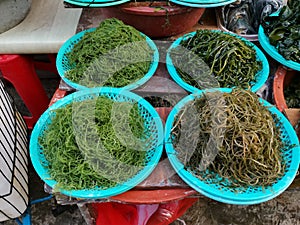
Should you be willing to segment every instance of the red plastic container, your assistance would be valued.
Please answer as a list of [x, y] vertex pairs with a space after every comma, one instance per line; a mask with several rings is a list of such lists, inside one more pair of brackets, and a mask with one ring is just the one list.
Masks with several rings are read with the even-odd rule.
[[[296, 108], [288, 108], [285, 98], [284, 93], [284, 89], [289, 86], [290, 83], [293, 82], [294, 77], [299, 75], [297, 71], [293, 70], [289, 70], [282, 66], [280, 66], [276, 71], [273, 83], [273, 93], [274, 101], [276, 106], [280, 111], [284, 113], [294, 127], [297, 124], [300, 118], [300, 109]], [[300, 141], [300, 127], [298, 127], [298, 128], [295, 129]], [[298, 179], [299, 181], [299, 176]]]
[[281, 112], [288, 108], [288, 107], [285, 100], [284, 93], [284, 89], [289, 85], [296, 73], [296, 71], [292, 70], [288, 70], [284, 67], [283, 66], [279, 66], [275, 74], [274, 80], [273, 83], [273, 95], [276, 106]]
[[164, 2], [131, 2], [116, 6], [110, 7], [106, 7], [102, 9], [102, 13], [105, 17], [110, 18], [116, 18], [121, 20], [125, 23], [134, 27], [148, 36], [152, 38], [156, 38], [165, 37], [176, 35], [184, 32], [193, 27], [199, 20], [203, 14], [206, 8], [194, 8], [182, 6]]

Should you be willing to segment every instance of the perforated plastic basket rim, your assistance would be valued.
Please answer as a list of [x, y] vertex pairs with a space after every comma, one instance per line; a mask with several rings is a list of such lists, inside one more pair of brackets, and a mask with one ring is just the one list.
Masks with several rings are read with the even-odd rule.
[[[60, 76], [68, 85], [77, 90], [84, 90], [90, 88], [74, 82], [70, 80], [66, 77], [65, 76], [66, 71], [63, 66], [63, 60], [66, 56], [65, 57], [66, 53], [70, 52], [71, 50], [72, 49], [68, 50], [71, 45], [73, 49], [73, 42], [77, 43], [83, 36], [86, 32], [92, 32], [96, 30], [96, 28], [92, 28], [85, 30], [78, 33], [73, 36], [66, 41], [61, 47], [58, 52], [56, 60], [56, 64], [57, 70]], [[146, 41], [152, 50], [154, 50], [152, 62], [148, 71], [142, 78], [134, 82], [123, 87], [118, 87], [125, 90], [131, 90], [137, 88], [147, 82], [154, 74], [157, 69], [159, 61], [159, 53], [156, 44], [149, 37], [144, 34], [140, 32], [140, 34], [146, 38]]]
[[161, 156], [163, 148], [163, 126], [159, 115], [153, 107], [145, 100], [141, 97], [129, 91], [116, 88], [104, 87], [100, 88], [91, 88], [87, 90], [77, 91], [57, 101], [44, 112], [37, 122], [32, 132], [30, 142], [30, 156], [33, 166], [37, 173], [44, 182], [52, 188], [58, 183], [51, 178], [46, 168], [42, 164], [39, 154], [40, 153], [38, 139], [41, 133], [53, 110], [64, 107], [72, 102], [86, 96], [108, 96], [105, 94], [122, 95], [129, 99], [136, 101], [146, 109], [152, 117], [153, 121], [157, 128], [157, 134], [158, 138], [153, 156], [146, 166], [133, 177], [124, 183], [114, 187], [103, 190], [96, 189], [76, 190], [69, 190], [59, 189], [59, 192], [68, 196], [79, 198], [90, 198], [90, 199], [111, 197], [122, 193], [132, 188], [149, 176], [156, 166]]
[[273, 58], [277, 61], [285, 66], [295, 70], [300, 71], [300, 63], [290, 60], [286, 60], [277, 50], [275, 47], [276, 46], [271, 45], [269, 41], [269, 38], [265, 35], [263, 27], [260, 24], [258, 34], [258, 38], [259, 42], [265, 51]]
[[[240, 36], [230, 32], [227, 32], [219, 30], [211, 30], [211, 32], [225, 33], [226, 34], [230, 35], [239, 39], [246, 43], [247, 45], [253, 47], [256, 52], [257, 58], [259, 60], [262, 62], [262, 68], [256, 75], [257, 80], [255, 81], [253, 85], [251, 85], [251, 91], [256, 92], [262, 87], [267, 80], [269, 75], [270, 70], [268, 61], [266, 57], [260, 49], [250, 41]], [[192, 93], [198, 92], [200, 89], [197, 88], [192, 86], [185, 82], [177, 72], [175, 67], [172, 62], [172, 59], [170, 55], [171, 50], [175, 48], [180, 45], [181, 41], [184, 40], [188, 39], [192, 37], [196, 34], [196, 31], [194, 31], [186, 34], [180, 37], [172, 43], [167, 52], [166, 61], [167, 70], [176, 83], [186, 90]], [[233, 88], [235, 87], [231, 87], [229, 88]]]
[[179, 0], [181, 1], [190, 3], [201, 4], [217, 4], [222, 3], [227, 4], [227, 2], [231, 1], [229, 0]]
[[118, 0], [72, 0], [73, 2], [84, 3], [94, 4], [101, 3], [111, 2], [120, 1]]
[[206, 184], [197, 178], [191, 173], [184, 169], [184, 165], [180, 162], [176, 156], [176, 151], [173, 147], [172, 143], [169, 141], [173, 122], [181, 108], [185, 106], [189, 102], [202, 95], [206, 92], [217, 91], [230, 93], [233, 89], [225, 88], [215, 88], [193, 94], [187, 96], [177, 103], [168, 116], [165, 127], [165, 146], [167, 154], [172, 166], [181, 178], [190, 186], [197, 191], [206, 196], [218, 201], [230, 204], [256, 204], [264, 202], [277, 196], [283, 192], [293, 182], [298, 170], [300, 159], [300, 152], [299, 141], [293, 128], [284, 115], [274, 106], [262, 99], [259, 100], [266, 106], [267, 106], [272, 113], [276, 113], [283, 124], [284, 128], [290, 137], [291, 143], [297, 145], [292, 150], [292, 161], [289, 170], [285, 173], [283, 177], [279, 179], [277, 183], [272, 186], [266, 188], [260, 192], [255, 192], [250, 194], [244, 193], [236, 193], [223, 190], [222, 191], [210, 184]]
[[197, 1], [199, 2], [197, 4], [195, 0], [195, 3], [188, 2], [180, 0], [171, 0], [169, 1], [177, 4], [186, 6], [190, 7], [201, 8], [209, 8], [223, 6], [234, 2], [237, 0], [229, 0], [221, 2], [215, 1], [213, 2], [215, 3], [210, 3], [204, 2], [206, 3], [201, 3], [201, 1]]
[[66, 2], [75, 5], [85, 7], [107, 7], [117, 5], [119, 5], [131, 1], [129, 0], [111, 0], [107, 1], [103, 0], [103, 2], [98, 1], [98, 3], [92, 3], [92, 0], [91, 0], [88, 2], [79, 1], [73, 0], [63, 0]]

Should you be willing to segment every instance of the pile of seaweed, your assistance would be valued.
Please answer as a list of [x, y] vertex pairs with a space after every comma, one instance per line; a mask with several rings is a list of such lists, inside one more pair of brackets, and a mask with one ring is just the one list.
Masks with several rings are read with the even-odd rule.
[[197, 30], [194, 35], [181, 41], [179, 46], [173, 48], [170, 54], [172, 61], [176, 68], [177, 72], [184, 81], [190, 85], [200, 89], [219, 87], [226, 87], [230, 88], [235, 87], [239, 87], [247, 90], [256, 80], [256, 75], [262, 68], [262, 62], [257, 59], [256, 51], [253, 46], [248, 45], [246, 42], [234, 36], [224, 32], [207, 30]]
[[80, 41], [74, 45], [71, 51], [66, 55], [72, 68], [66, 73], [66, 77], [73, 82], [89, 87], [101, 86], [122, 87], [133, 83], [143, 77], [149, 70], [153, 56], [153, 51], [148, 44], [145, 37], [137, 30], [133, 27], [125, 24], [121, 21], [114, 18], [103, 20], [94, 31], [86, 32]]
[[265, 17], [264, 22], [263, 20], [262, 26], [266, 35], [269, 39], [270, 44], [274, 46], [278, 51], [278, 53], [282, 55], [285, 59], [294, 61], [300, 63], [300, 53], [299, 49], [300, 43], [300, 22], [299, 24], [300, 18], [300, 0], [288, 0], [286, 7], [285, 5], [277, 16], [271, 16]]
[[178, 114], [172, 128], [173, 143], [179, 159], [192, 174], [205, 182], [220, 183], [220, 178], [231, 187], [239, 187], [260, 186], [265, 187], [273, 184], [278, 178], [282, 177], [285, 171], [285, 160], [283, 159], [282, 150], [287, 146], [280, 136], [280, 128], [276, 125], [279, 119], [269, 111], [267, 107], [260, 103], [259, 99], [256, 94], [246, 90], [241, 90], [235, 89], [232, 93], [212, 92], [207, 92], [201, 97], [194, 100], [185, 105]]

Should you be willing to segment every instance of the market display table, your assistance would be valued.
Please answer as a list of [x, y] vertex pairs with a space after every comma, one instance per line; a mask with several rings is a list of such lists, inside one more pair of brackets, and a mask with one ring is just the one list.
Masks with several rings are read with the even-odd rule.
[[[37, 78], [34, 68], [42, 68], [44, 64], [38, 64], [29, 56], [32, 54], [43, 54], [50, 55], [50, 62], [55, 64], [55, 55], [66, 40], [76, 33], [92, 27], [97, 27], [104, 18], [101, 13], [101, 8], [65, 8], [62, 0], [32, 0], [32, 6], [31, 10], [23, 22], [12, 29], [0, 34], [0, 67], [3, 77], [11, 81], [24, 99], [34, 99], [33, 104], [40, 106], [39, 110], [33, 109], [39, 116], [47, 106], [62, 98], [73, 90], [62, 82], [60, 86], [52, 97], [51, 101], [45, 97], [45, 92]], [[185, 212], [186, 209], [190, 206], [199, 198], [204, 197], [190, 187], [180, 178], [172, 167], [165, 154], [163, 154], [162, 158], [152, 173], [142, 182], [132, 189], [116, 196], [103, 199], [76, 199], [60, 194], [54, 194], [58, 204], [65, 205], [77, 204], [87, 224], [95, 224], [95, 216], [90, 207], [93, 203], [107, 203], [112, 202], [135, 205], [151, 205], [155, 204], [160, 205], [174, 207], [174, 202], [181, 203], [182, 208], [177, 208], [176, 212], [168, 218], [168, 222], [173, 221]], [[188, 93], [178, 86], [169, 76], [164, 63], [164, 55], [162, 55], [160, 64], [154, 76], [146, 84], [132, 91], [143, 97], [153, 97], [157, 96], [167, 99], [169, 94], [179, 100], [188, 94]], [[199, 23], [186, 33], [198, 29], [218, 29], [216, 22], [215, 13], [214, 9], [206, 10]], [[169, 113], [171, 107], [155, 107], [164, 123]], [[174, 40], [183, 34], [161, 40], [168, 42]], [[37, 118], [37, 116], [27, 124], [32, 127]], [[158, 224], [154, 217], [151, 224], [156, 225]], [[45, 189], [49, 193], [53, 191], [46, 186]], [[16, 79], [21, 73], [24, 79]], [[33, 93], [27, 90], [37, 90]], [[7, 66], [5, 71], [3, 65]]]
[[[173, 208], [173, 214], [168, 218], [170, 222], [175, 220], [184, 213], [186, 209], [192, 205], [201, 195], [186, 184], [182, 180], [175, 172], [167, 158], [163, 156], [160, 162], [148, 178], [134, 188], [124, 193], [105, 199], [75, 199], [62, 195], [56, 195], [56, 199], [58, 203], [64, 205], [73, 204], [77, 204], [87, 224], [95, 224], [95, 219], [89, 203], [100, 202], [114, 202], [125, 203], [130, 205], [153, 204], [159, 204], [163, 207], [170, 203], [169, 207], [174, 207], [172, 204], [180, 202], [178, 206], [177, 211]], [[144, 97], [148, 97], [157, 96], [168, 99], [169, 94], [179, 100], [188, 94], [188, 93], [176, 84], [170, 77], [166, 69], [164, 54], [161, 54], [159, 66], [154, 76], [147, 83], [132, 92]], [[86, 8], [83, 12], [77, 28], [77, 32], [99, 25], [100, 21], [104, 19], [101, 15], [101, 9], [92, 9]], [[203, 28], [216, 29], [216, 25], [214, 11], [210, 10], [204, 16], [204, 23], [196, 25], [193, 29]], [[51, 104], [61, 98], [69, 92], [74, 91], [63, 82], [61, 82], [60, 88], [54, 93]], [[156, 109], [160, 115], [163, 122], [165, 121], [171, 109], [167, 107], [161, 107]], [[164, 40], [160, 40], [160, 44], [164, 45], [163, 41], [167, 44], [178, 37], [172, 37]], [[153, 220], [153, 223], [158, 222]]]
[[[40, 110], [31, 110], [37, 113], [36, 117], [32, 120], [28, 122], [28, 127], [32, 128], [38, 117], [49, 104], [49, 100], [45, 96], [45, 92], [36, 76], [35, 69], [37, 65], [44, 66], [33, 61], [31, 54], [51, 54], [50, 59], [51, 63], [55, 63], [55, 55], [66, 40], [76, 33], [89, 28], [98, 26], [99, 22], [104, 19], [101, 15], [101, 9], [83, 9], [75, 8], [69, 9], [65, 8], [62, 0], [32, 0], [32, 6], [31, 10], [25, 19], [20, 24], [4, 33], [0, 34], [0, 67], [3, 77], [11, 81], [23, 99], [31, 99], [35, 105], [40, 106]], [[88, 209], [88, 203], [112, 201], [133, 204], [160, 204], [186, 200], [184, 210], [180, 210], [170, 219], [174, 220], [184, 212], [200, 195], [184, 183], [175, 172], [169, 162], [165, 155], [156, 168], [148, 178], [131, 190], [119, 195], [106, 199], [89, 200], [77, 199], [73, 199], [67, 196], [57, 194], [56, 199], [59, 204], [77, 204], [88, 224], [94, 224], [95, 220]], [[162, 61], [155, 75], [148, 82], [133, 92], [143, 96], [164, 96], [168, 94], [181, 98], [188, 94], [181, 88], [172, 81], [166, 70], [164, 63]], [[207, 12], [202, 24], [197, 24], [193, 29], [203, 28], [216, 29], [216, 23], [213, 10]], [[51, 104], [72, 91], [65, 85], [61, 82], [60, 88], [55, 93], [50, 102]], [[171, 108], [165, 107], [156, 108], [163, 121], [165, 121]], [[12, 61], [12, 59], [17, 59], [29, 68], [25, 69], [23, 65], [18, 65], [18, 61]], [[8, 70], [3, 69], [4, 61], [6, 66], [9, 65]], [[32, 89], [36, 90], [34, 93], [28, 92]], [[23, 77], [23, 80], [16, 78], [19, 76]], [[177, 37], [173, 37], [168, 40], [173, 40]], [[19, 71], [14, 69], [19, 67]], [[40, 99], [35, 97], [40, 95]]]

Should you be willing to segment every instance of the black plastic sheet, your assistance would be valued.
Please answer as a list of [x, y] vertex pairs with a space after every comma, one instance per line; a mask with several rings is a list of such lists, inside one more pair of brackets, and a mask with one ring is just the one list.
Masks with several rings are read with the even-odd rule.
[[258, 34], [258, 28], [262, 21], [265, 16], [267, 16], [281, 8], [283, 4], [282, 0], [241, 0], [234, 3], [222, 7], [221, 12], [221, 17], [224, 23], [224, 25], [228, 30], [241, 35]]

